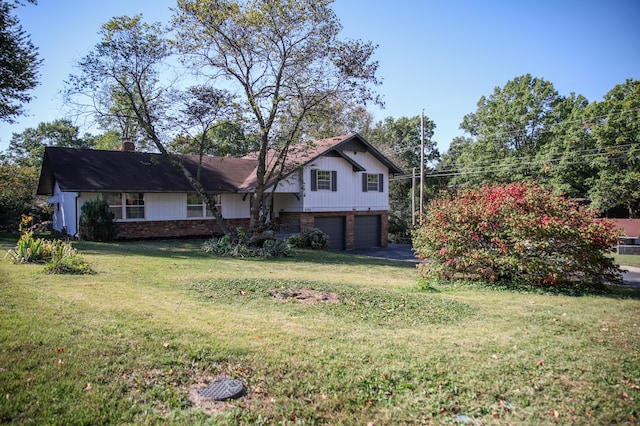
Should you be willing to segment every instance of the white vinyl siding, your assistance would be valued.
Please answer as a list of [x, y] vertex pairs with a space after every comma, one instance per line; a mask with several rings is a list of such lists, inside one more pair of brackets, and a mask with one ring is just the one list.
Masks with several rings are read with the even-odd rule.
[[52, 229], [69, 235], [75, 236], [77, 232], [77, 216], [79, 213], [76, 209], [81, 207], [76, 204], [83, 202], [79, 199], [80, 195], [76, 192], [62, 192], [57, 182], [54, 184], [53, 195], [47, 201], [55, 206], [52, 217]]
[[[318, 158], [310, 165], [305, 167], [304, 178], [305, 193], [301, 199], [303, 204], [301, 210], [305, 212], [313, 212], [385, 210], [389, 209], [388, 192], [385, 183], [388, 173], [388, 168], [379, 162], [375, 157], [368, 153], [359, 152], [356, 154], [352, 152], [344, 152], [350, 156], [367, 171], [365, 172], [354, 171], [352, 165], [343, 158], [326, 156]], [[336, 172], [337, 178], [337, 188], [336, 192], [328, 191], [312, 191], [312, 169], [321, 170], [331, 170]], [[379, 191], [363, 192], [363, 173], [379, 176], [383, 175], [380, 181], [383, 191]]]
[[186, 219], [186, 194], [182, 193], [145, 193], [145, 212], [146, 220], [152, 221], [163, 220], [179, 220]]
[[251, 194], [221, 194], [221, 210], [222, 216], [226, 219], [249, 218], [250, 210]]

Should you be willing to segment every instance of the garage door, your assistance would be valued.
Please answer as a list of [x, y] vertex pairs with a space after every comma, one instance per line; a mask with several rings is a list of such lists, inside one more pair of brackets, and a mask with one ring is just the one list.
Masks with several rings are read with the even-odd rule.
[[314, 221], [315, 223], [315, 227], [321, 230], [329, 236], [330, 250], [340, 251], [345, 250], [345, 216], [333, 216], [331, 217], [315, 217]]
[[364, 249], [374, 247], [380, 247], [381, 243], [381, 215], [368, 215], [366, 216], [355, 216], [354, 221], [354, 249]]

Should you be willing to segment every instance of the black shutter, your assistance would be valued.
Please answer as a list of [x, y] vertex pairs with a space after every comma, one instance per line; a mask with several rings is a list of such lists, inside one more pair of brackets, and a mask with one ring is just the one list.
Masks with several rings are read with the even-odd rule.
[[317, 169], [312, 169], [310, 170], [311, 174], [311, 191], [317, 191]]
[[379, 192], [383, 192], [384, 190], [384, 174], [379, 174], [378, 177], [378, 188]]
[[335, 192], [336, 190], [337, 192], [337, 171], [331, 171], [331, 190]]
[[367, 173], [363, 173], [362, 176], [362, 190], [363, 192], [367, 192], [368, 190], [368, 177], [367, 179], [368, 174]]

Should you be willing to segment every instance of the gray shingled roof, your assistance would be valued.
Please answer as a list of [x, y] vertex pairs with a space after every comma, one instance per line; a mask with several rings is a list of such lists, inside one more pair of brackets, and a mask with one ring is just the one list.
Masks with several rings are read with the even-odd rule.
[[[53, 147], [47, 147], [45, 153], [37, 193], [41, 195], [52, 195], [54, 182], [58, 183], [62, 191], [107, 192], [193, 192], [193, 188], [179, 170], [175, 170], [161, 154], [123, 151], [111, 151]], [[201, 183], [207, 191], [217, 193], [238, 191], [255, 169], [258, 161], [245, 159], [218, 157], [204, 157], [201, 174]], [[198, 161], [198, 156], [181, 156], [183, 162], [195, 177]]]
[[[38, 195], [53, 195], [53, 186], [56, 181], [62, 191], [75, 192], [193, 192], [193, 188], [179, 170], [175, 170], [161, 154], [125, 151], [111, 151], [69, 148], [47, 147], [45, 153], [38, 188]], [[255, 172], [257, 165], [257, 155], [253, 154], [242, 158], [218, 157], [203, 157], [201, 176], [201, 183], [206, 190], [213, 193], [248, 192], [252, 191], [255, 185]], [[290, 150], [285, 175], [323, 155], [339, 155], [351, 163], [354, 170], [362, 170], [361, 166], [343, 154], [342, 150], [368, 151], [389, 168], [390, 173], [399, 174], [403, 172], [366, 141], [358, 133], [319, 140], [311, 144], [294, 145]], [[195, 177], [199, 156], [180, 155], [182, 161]]]

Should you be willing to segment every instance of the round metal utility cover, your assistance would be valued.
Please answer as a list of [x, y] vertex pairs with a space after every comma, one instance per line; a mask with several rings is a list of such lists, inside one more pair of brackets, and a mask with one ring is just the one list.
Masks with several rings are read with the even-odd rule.
[[246, 389], [242, 382], [234, 379], [226, 378], [219, 378], [204, 388], [197, 390], [197, 393], [200, 397], [213, 399], [217, 401], [221, 401], [240, 397], [245, 394]]

